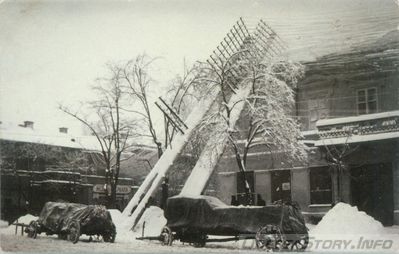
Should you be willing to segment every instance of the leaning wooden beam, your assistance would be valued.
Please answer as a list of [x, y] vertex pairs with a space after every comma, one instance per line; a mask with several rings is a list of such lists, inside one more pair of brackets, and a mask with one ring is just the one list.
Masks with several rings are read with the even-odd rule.
[[162, 183], [163, 178], [179, 155], [180, 154], [193, 133], [193, 131], [200, 122], [216, 98], [218, 93], [212, 90], [209, 95], [201, 100], [196, 107], [190, 114], [186, 121], [188, 128], [184, 135], [177, 135], [173, 142], [173, 148], [169, 147], [166, 150], [147, 176], [137, 191], [124, 210], [122, 215], [127, 216], [125, 224], [128, 230], [134, 227], [140, 218], [150, 197], [154, 194], [158, 187]]

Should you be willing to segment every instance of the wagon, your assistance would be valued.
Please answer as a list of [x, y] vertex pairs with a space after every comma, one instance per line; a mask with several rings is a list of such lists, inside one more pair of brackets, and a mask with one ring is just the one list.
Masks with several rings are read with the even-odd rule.
[[25, 230], [28, 236], [32, 238], [36, 238], [37, 234], [46, 233], [46, 235], [50, 235], [57, 234], [60, 239], [69, 240], [74, 243], [78, 242], [80, 235], [85, 234], [91, 236], [96, 235], [101, 236], [105, 242], [114, 242], [116, 235], [116, 229], [109, 212], [108, 212], [104, 206], [94, 205], [86, 205], [74, 203], [56, 202], [47, 202], [44, 206], [37, 221], [31, 221], [29, 225]]
[[[264, 206], [228, 206], [218, 199], [214, 197], [206, 196], [200, 196], [194, 198], [177, 196], [168, 199], [167, 207], [164, 213], [167, 220], [167, 224], [162, 230], [159, 240], [165, 245], [171, 245], [174, 240], [178, 240], [189, 243], [197, 247], [203, 247], [207, 242], [236, 241], [242, 239], [254, 239], [256, 244], [257, 248], [269, 250], [303, 250], [307, 247], [308, 241], [308, 231], [303, 217], [297, 204], [279, 203], [279, 204]], [[210, 239], [209, 235], [216, 236], [225, 236], [230, 238], [218, 238]]]

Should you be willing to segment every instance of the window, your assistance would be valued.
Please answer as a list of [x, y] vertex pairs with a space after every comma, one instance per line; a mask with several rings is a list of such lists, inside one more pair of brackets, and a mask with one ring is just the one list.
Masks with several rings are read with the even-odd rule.
[[316, 167], [314, 168], [310, 168], [310, 174], [309, 172], [310, 182], [310, 198], [311, 204], [332, 204], [332, 184], [330, 171], [328, 167]]
[[311, 100], [308, 100], [309, 120], [309, 129], [316, 129], [316, 123], [318, 120], [327, 118], [329, 114], [329, 111], [327, 105], [326, 99], [315, 99]]
[[357, 90], [357, 107], [358, 113], [359, 115], [364, 114], [376, 113], [377, 111], [377, 89], [375, 88], [367, 88], [369, 89], [365, 89]]

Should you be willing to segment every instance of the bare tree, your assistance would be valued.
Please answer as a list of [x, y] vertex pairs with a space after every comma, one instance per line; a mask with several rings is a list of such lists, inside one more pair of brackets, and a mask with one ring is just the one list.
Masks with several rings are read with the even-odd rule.
[[[143, 53], [135, 58], [119, 65], [118, 67], [120, 80], [126, 90], [134, 100], [139, 102], [139, 109], [129, 111], [135, 113], [143, 118], [146, 126], [146, 132], [141, 135], [150, 137], [157, 148], [158, 154], [160, 158], [164, 150], [169, 146], [175, 136], [176, 131], [170, 119], [165, 118], [164, 123], [163, 136], [164, 140], [162, 143], [161, 138], [162, 129], [156, 127], [153, 116], [151, 112], [151, 104], [150, 97], [152, 86], [154, 82], [150, 73], [152, 65], [157, 58], [151, 58]], [[184, 111], [192, 100], [197, 100], [194, 92], [197, 79], [197, 67], [194, 66], [188, 69], [184, 63], [184, 70], [182, 75], [177, 75], [172, 81], [169, 89], [167, 92], [167, 101], [177, 114], [187, 115], [188, 111]]]
[[346, 131], [346, 139], [343, 144], [331, 145], [326, 144], [324, 145], [326, 160], [329, 164], [330, 167], [334, 172], [336, 176], [337, 185], [337, 190], [336, 192], [338, 196], [336, 202], [342, 201], [342, 189], [341, 191], [342, 175], [343, 173], [348, 170], [347, 157], [360, 148], [359, 145], [352, 145], [348, 143], [349, 138], [351, 137], [352, 133], [351, 131]]
[[157, 59], [151, 58], [144, 54], [140, 54], [135, 58], [126, 62], [127, 63], [122, 64], [117, 67], [118, 71], [118, 78], [124, 88], [133, 100], [134, 101], [138, 101], [141, 107], [141, 110], [130, 110], [128, 111], [137, 114], [143, 118], [149, 134], [142, 134], [142, 136], [147, 136], [151, 137], [153, 142], [156, 146], [158, 151], [158, 157], [161, 157], [163, 151], [162, 148], [162, 143], [158, 137], [157, 132], [155, 128], [154, 119], [151, 113], [151, 110], [149, 96], [151, 85], [153, 81], [149, 73], [151, 64]]
[[[166, 94], [167, 100], [169, 104], [174, 110], [176, 114], [183, 118], [187, 117], [190, 112], [190, 108], [200, 99], [200, 95], [198, 87], [199, 81], [199, 66], [196, 64], [188, 68], [186, 63], [184, 60], [183, 72], [181, 75], [177, 75], [171, 82], [169, 89]], [[164, 149], [171, 145], [177, 131], [170, 119], [164, 116]]]
[[[246, 52], [239, 52], [217, 66], [209, 63], [206, 68], [209, 70], [206, 78], [208, 82], [214, 84], [213, 89], [217, 89], [221, 94], [217, 109], [207, 116], [202, 123], [202, 127], [210, 128], [212, 132], [227, 133], [228, 143], [235, 157], [239, 169], [242, 174], [246, 193], [250, 193], [250, 187], [245, 175], [248, 154], [251, 149], [257, 146], [262, 146], [269, 151], [282, 151], [289, 154], [289, 158], [297, 158], [305, 156], [302, 145], [297, 140], [300, 135], [298, 124], [292, 116], [292, 112], [294, 104], [294, 95], [293, 88], [303, 73], [302, 65], [285, 60], [277, 60], [266, 62], [259, 61], [255, 58], [246, 58], [241, 55]], [[232, 111], [239, 103], [245, 103], [244, 110], [237, 125], [233, 126], [232, 121]], [[240, 91], [239, 87], [251, 87], [250, 95], [242, 95], [241, 99], [233, 103], [229, 100], [232, 94]]]
[[102, 78], [97, 80], [98, 84], [92, 88], [97, 95], [97, 99], [86, 103], [89, 114], [84, 115], [81, 111], [74, 111], [67, 107], [62, 105], [58, 106], [60, 110], [78, 120], [90, 129], [91, 132], [98, 142], [101, 152], [102, 163], [105, 168], [105, 182], [104, 189], [107, 194], [109, 207], [114, 207], [116, 199], [116, 190], [119, 178], [121, 162], [128, 159], [128, 157], [122, 158], [122, 153], [126, 151], [132, 144], [132, 140], [137, 134], [137, 120], [128, 117], [128, 110], [126, 97], [127, 95], [122, 88], [120, 80], [121, 71], [116, 65], [107, 65], [111, 74], [109, 78]]

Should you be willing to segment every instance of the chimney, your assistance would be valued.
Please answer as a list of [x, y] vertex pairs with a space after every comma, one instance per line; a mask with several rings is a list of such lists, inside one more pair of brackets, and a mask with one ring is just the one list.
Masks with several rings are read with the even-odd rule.
[[33, 129], [34, 125], [34, 122], [32, 121], [24, 121], [24, 123], [23, 127], [28, 128], [29, 128]]
[[60, 133], [64, 133], [67, 134], [68, 132], [68, 128], [66, 127], [60, 127], [59, 130]]

